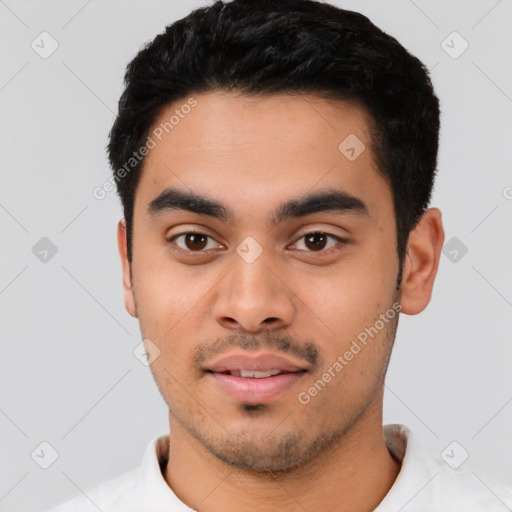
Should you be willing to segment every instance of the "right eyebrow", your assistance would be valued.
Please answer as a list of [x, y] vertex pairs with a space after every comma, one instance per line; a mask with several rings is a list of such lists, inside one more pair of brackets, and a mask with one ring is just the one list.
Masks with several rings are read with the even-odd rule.
[[170, 187], [165, 189], [154, 199], [149, 203], [148, 212], [152, 218], [167, 211], [177, 211], [181, 210], [204, 215], [211, 216], [223, 221], [233, 221], [233, 214], [222, 204], [215, 200], [193, 192], [187, 192], [181, 191], [175, 188]]

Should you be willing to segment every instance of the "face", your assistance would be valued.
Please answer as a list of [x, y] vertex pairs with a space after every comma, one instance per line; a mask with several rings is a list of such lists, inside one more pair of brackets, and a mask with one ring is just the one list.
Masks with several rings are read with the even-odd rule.
[[171, 430], [185, 431], [215, 456], [238, 467], [264, 471], [286, 470], [310, 461], [337, 442], [356, 425], [372, 418], [379, 422], [384, 377], [395, 334], [400, 306], [396, 292], [398, 264], [392, 190], [376, 170], [364, 113], [354, 105], [306, 96], [275, 95], [263, 99], [218, 92], [196, 95], [194, 109], [179, 109], [187, 100], [165, 109], [154, 127], [168, 121], [176, 109], [189, 112], [164, 133], [149, 152], [136, 193], [134, 212], [132, 278], [128, 278], [128, 263], [124, 257], [126, 308], [138, 320], [150, 354], [158, 355], [150, 367], [170, 411]]

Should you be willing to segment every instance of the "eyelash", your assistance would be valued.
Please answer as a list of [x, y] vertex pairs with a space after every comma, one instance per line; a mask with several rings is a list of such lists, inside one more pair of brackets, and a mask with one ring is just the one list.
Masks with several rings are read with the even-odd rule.
[[[346, 240], [335, 235], [321, 231], [311, 231], [304, 234], [297, 239], [297, 241], [301, 240], [309, 235], [318, 234], [326, 235], [326, 236], [335, 240], [343, 245], [349, 242]], [[190, 230], [190, 231], [185, 232], [174, 235], [166, 240], [172, 244], [177, 239], [184, 236], [191, 234], [201, 235], [213, 240], [213, 237], [199, 231]], [[203, 250], [195, 251], [182, 249], [181, 247], [176, 246], [172, 249], [178, 253], [195, 256], [203, 255], [209, 251], [207, 250]], [[323, 249], [319, 251], [299, 250], [305, 252], [316, 254], [314, 253], [324, 254], [333, 249], [338, 250], [339, 248], [335, 247], [331, 247], [327, 249]]]

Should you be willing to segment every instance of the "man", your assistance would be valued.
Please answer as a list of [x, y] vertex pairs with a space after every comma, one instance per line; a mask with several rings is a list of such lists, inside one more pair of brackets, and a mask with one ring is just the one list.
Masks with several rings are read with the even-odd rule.
[[169, 410], [170, 433], [151, 442], [141, 467], [85, 493], [55, 511], [260, 511], [497, 511], [512, 506], [512, 490], [492, 481], [487, 488], [469, 470], [453, 470], [438, 457], [422, 451], [414, 434], [404, 425], [382, 425], [384, 382], [400, 314], [416, 315], [426, 308], [430, 300], [444, 239], [441, 211], [429, 207], [436, 169], [439, 126], [439, 103], [424, 65], [362, 15], [310, 0], [236, 0], [200, 9], [172, 25], [145, 47], [128, 66], [117, 118], [110, 134], [109, 157], [125, 214], [117, 229], [126, 309], [139, 320], [151, 370]]

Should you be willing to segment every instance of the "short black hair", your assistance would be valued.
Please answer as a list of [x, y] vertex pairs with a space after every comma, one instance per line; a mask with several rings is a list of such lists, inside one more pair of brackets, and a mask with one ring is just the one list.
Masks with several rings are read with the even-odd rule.
[[[161, 111], [171, 103], [197, 94], [218, 91], [233, 91], [248, 95], [265, 96], [281, 93], [310, 94], [324, 98], [347, 100], [361, 107], [370, 119], [371, 149], [380, 173], [390, 185], [393, 195], [397, 234], [396, 244], [401, 273], [410, 231], [414, 228], [430, 202], [436, 172], [440, 118], [439, 100], [434, 92], [428, 70], [420, 60], [411, 54], [394, 38], [377, 27], [364, 15], [314, 0], [234, 0], [228, 3], [220, 1], [194, 11], [169, 26], [144, 47], [127, 66], [124, 91], [119, 102], [119, 111], [110, 133], [108, 152], [127, 226], [128, 258], [132, 262], [132, 236], [135, 193], [144, 163], [144, 158], [133, 159], [133, 154], [145, 145], [148, 136]], [[126, 164], [131, 158], [133, 164], [127, 173]], [[123, 178], [119, 180], [119, 171], [123, 168]]]

